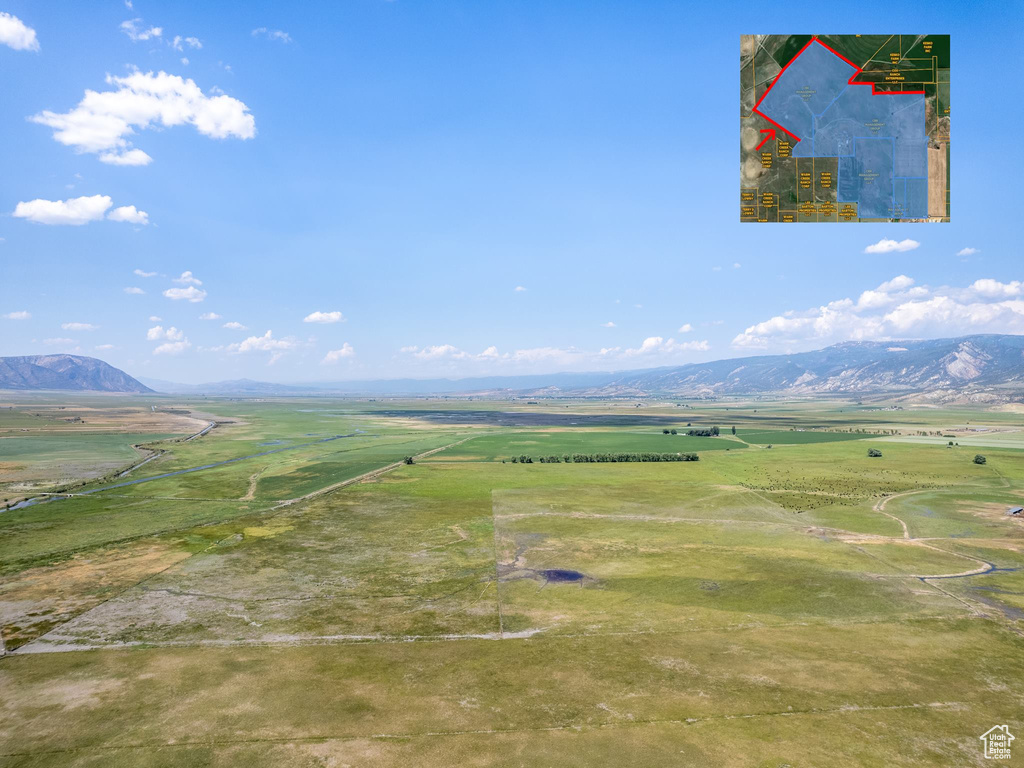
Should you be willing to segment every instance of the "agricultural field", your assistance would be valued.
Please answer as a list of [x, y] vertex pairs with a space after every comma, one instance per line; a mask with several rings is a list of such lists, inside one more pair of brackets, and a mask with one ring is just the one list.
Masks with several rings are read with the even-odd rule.
[[[1015, 441], [1024, 416], [1012, 409], [882, 409], [850, 402], [777, 401], [674, 402], [359, 400], [272, 398], [260, 401], [139, 396], [106, 406], [191, 419], [198, 429], [126, 432], [154, 458], [124, 473], [139, 458], [124, 453], [121, 467], [81, 477], [0, 516], [0, 766], [660, 765], [737, 766], [863, 765], [908, 766], [984, 765], [977, 737], [998, 722], [1019, 729], [1024, 690], [1024, 519], [1006, 515], [1007, 507], [1024, 504], [1024, 451]], [[697, 452], [694, 462], [538, 463], [541, 455]], [[64, 448], [48, 434], [20, 433], [17, 460], [29, 473]], [[720, 426], [719, 437], [689, 437], [687, 427]], [[966, 442], [978, 430], [1004, 436], [979, 447]]]

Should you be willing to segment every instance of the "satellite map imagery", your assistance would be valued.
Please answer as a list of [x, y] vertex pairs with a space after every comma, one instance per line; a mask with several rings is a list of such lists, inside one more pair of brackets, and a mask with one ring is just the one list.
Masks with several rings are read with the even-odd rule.
[[948, 222], [950, 215], [949, 182], [950, 112], [949, 35], [892, 35], [741, 35], [741, 167], [740, 220], [746, 222]]

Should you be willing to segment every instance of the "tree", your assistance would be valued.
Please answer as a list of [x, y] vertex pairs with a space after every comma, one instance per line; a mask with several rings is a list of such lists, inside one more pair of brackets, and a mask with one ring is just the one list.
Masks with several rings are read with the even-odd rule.
[[978, 454], [974, 457], [973, 461], [975, 464], [982, 465], [986, 464], [987, 459], [984, 455]]
[[404, 459], [404, 463], [407, 465], [411, 465], [414, 464], [414, 458], [411, 456], [406, 456]]
[[735, 426], [732, 426], [731, 429], [731, 433], [732, 435], [736, 435], [737, 431]]
[[670, 434], [670, 430], [668, 428], [664, 428], [666, 429], [663, 429], [663, 434], [667, 434], [666, 435]]
[[870, 457], [881, 457], [882, 453], [879, 449], [873, 448], [869, 448], [866, 454]]
[[676, 435], [678, 434], [676, 429], [671, 429], [670, 433], [672, 434], [670, 435]]

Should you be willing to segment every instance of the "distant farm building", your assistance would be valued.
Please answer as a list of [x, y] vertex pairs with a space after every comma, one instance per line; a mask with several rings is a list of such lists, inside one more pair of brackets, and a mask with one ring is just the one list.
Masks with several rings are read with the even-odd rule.
[[1007, 509], [1006, 515], [1011, 516], [1024, 516], [1024, 507], [1017, 506], [1015, 507], [1011, 507]]

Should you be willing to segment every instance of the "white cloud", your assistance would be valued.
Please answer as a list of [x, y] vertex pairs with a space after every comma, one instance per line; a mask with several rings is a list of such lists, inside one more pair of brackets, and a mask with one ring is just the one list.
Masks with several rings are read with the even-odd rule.
[[977, 279], [969, 288], [980, 296], [992, 298], [1011, 298], [1021, 296], [1024, 291], [1024, 283], [1015, 280], [1008, 283], [1003, 283], [993, 279]]
[[148, 224], [148, 214], [138, 210], [133, 206], [122, 206], [106, 214], [107, 210], [112, 206], [112, 199], [106, 195], [93, 195], [54, 201], [38, 199], [17, 204], [13, 215], [39, 224], [81, 226], [93, 221], [103, 220], [104, 216], [111, 221], [141, 224]]
[[527, 290], [524, 286], [520, 285], [517, 285], [514, 289], [515, 292], [526, 292]]
[[738, 262], [734, 262], [732, 266], [735, 269], [739, 269], [741, 268], [741, 264]]
[[179, 278], [173, 278], [173, 282], [175, 282], [184, 285], [190, 285], [201, 286], [203, 283], [195, 277], [191, 271], [184, 271]]
[[191, 285], [185, 288], [172, 288], [168, 289], [163, 292], [164, 296], [173, 300], [186, 300], [193, 303], [202, 302], [206, 297], [208, 292]]
[[315, 311], [305, 317], [302, 322], [308, 323], [331, 324], [331, 323], [344, 322], [346, 319], [340, 311], [328, 311], [330, 312]]
[[340, 349], [328, 351], [327, 353], [321, 362], [321, 364], [331, 364], [339, 362], [343, 359], [353, 357], [355, 353], [354, 348], [348, 343], [346, 341]]
[[230, 321], [223, 324], [223, 328], [234, 330], [248, 330], [247, 326], [244, 325], [236, 321]]
[[666, 340], [661, 336], [647, 337], [638, 348], [627, 349], [622, 352], [623, 356], [628, 357], [651, 355], [670, 355], [683, 352], [702, 351], [708, 351], [710, 347], [709, 343], [705, 340], [698, 341], [678, 342], [671, 338]]
[[267, 351], [272, 353], [268, 363], [272, 365], [281, 357], [283, 353], [296, 347], [298, 342], [291, 338], [274, 339], [269, 329], [263, 336], [251, 336], [240, 342], [227, 345], [227, 351], [232, 354], [243, 354], [252, 352]]
[[23, 218], [36, 223], [48, 225], [62, 225], [81, 226], [93, 221], [101, 220], [112, 205], [111, 197], [104, 195], [94, 195], [55, 201], [40, 199], [18, 203], [13, 214], [17, 218]]
[[130, 286], [123, 289], [126, 294], [137, 295], [141, 295], [146, 294], [144, 290], [138, 287]]
[[138, 276], [147, 278], [155, 276], [158, 273], [154, 272], [147, 272], [140, 269], [135, 269], [132, 273]]
[[97, 351], [104, 351], [109, 350], [115, 348], [113, 344], [103, 344], [93, 347]]
[[871, 254], [878, 254], [894, 252], [904, 252], [916, 249], [920, 246], [920, 242], [910, 239], [906, 239], [899, 241], [888, 239], [882, 239], [876, 243], [868, 246], [864, 249], [864, 253]]
[[784, 350], [816, 347], [841, 341], [888, 340], [911, 337], [959, 336], [969, 333], [1024, 333], [1024, 284], [1019, 281], [1004, 283], [989, 278], [979, 279], [966, 288], [917, 286], [911, 278], [901, 275], [871, 291], [865, 291], [857, 302], [849, 298], [839, 299], [818, 307], [800, 311], [791, 310], [751, 326], [733, 339], [732, 346], [742, 348], [774, 348]]
[[496, 346], [489, 346], [479, 353], [472, 353], [450, 344], [402, 347], [398, 352], [410, 356], [418, 361], [449, 369], [464, 368], [474, 370], [493, 371], [495, 366], [518, 369], [535, 369], [540, 365], [549, 369], [553, 366], [595, 366], [605, 368], [612, 364], [621, 366], [624, 360], [644, 356], [667, 358], [677, 358], [686, 353], [707, 351], [711, 348], [707, 341], [678, 342], [673, 339], [666, 340], [661, 337], [649, 337], [636, 349], [623, 349], [619, 347], [602, 348], [599, 352], [591, 352], [577, 348], [541, 347], [519, 349], [501, 354]]
[[183, 37], [179, 35], [174, 37], [170, 44], [173, 49], [179, 51], [183, 51], [185, 46], [195, 49], [200, 49], [203, 47], [201, 41], [195, 37]]
[[287, 33], [281, 30], [271, 29], [265, 27], [261, 27], [252, 30], [252, 37], [264, 37], [268, 39], [284, 43], [288, 43], [292, 42], [291, 36]]
[[161, 27], [153, 26], [146, 28], [140, 17], [135, 19], [127, 20], [120, 24], [120, 28], [133, 42], [147, 41], [153, 38], [161, 37], [163, 31]]
[[178, 355], [191, 347], [191, 343], [186, 339], [185, 340], [164, 343], [156, 347], [153, 351], [153, 355]]
[[158, 323], [162, 321], [162, 318], [158, 316], [152, 315], [148, 318], [150, 322], [156, 322]]
[[76, 344], [75, 339], [63, 338], [45, 338], [42, 343], [51, 346], [68, 346]]
[[108, 76], [105, 81], [115, 89], [101, 92], [87, 90], [77, 106], [66, 113], [56, 113], [48, 110], [31, 117], [33, 121], [53, 128], [55, 140], [73, 148], [80, 153], [102, 153], [101, 160], [115, 164], [145, 164], [150, 159], [133, 149], [127, 137], [135, 135], [137, 131], [153, 127], [170, 127], [187, 124], [194, 126], [201, 134], [214, 138], [252, 138], [255, 134], [255, 120], [244, 103], [225, 94], [205, 95], [194, 81], [163, 72], [157, 73], [136, 71], [124, 77]]
[[165, 329], [162, 326], [158, 325], [147, 331], [146, 339], [150, 341], [179, 341], [184, 339], [184, 335], [182, 331], [172, 326]]
[[214, 320], [221, 319], [222, 316], [214, 312], [207, 312], [200, 315], [199, 318], [201, 320]]
[[964, 257], [974, 255], [980, 252], [980, 250], [972, 247], [966, 247], [957, 252], [956, 256]]
[[3, 317], [10, 320], [26, 320], [31, 318], [31, 313], [27, 311], [22, 310], [20, 311], [14, 311], [4, 314]]
[[145, 166], [152, 162], [152, 158], [147, 153], [140, 149], [135, 148], [120, 152], [111, 151], [103, 152], [99, 157], [100, 161], [106, 164], [120, 166]]
[[75, 322], [66, 322], [61, 324], [61, 328], [64, 330], [73, 331], [90, 331], [95, 330], [99, 327], [91, 323]]
[[40, 49], [35, 30], [27, 26], [17, 17], [5, 12], [0, 12], [0, 44], [6, 45], [15, 50], [27, 50], [36, 51]]
[[692, 332], [693, 328], [690, 323], [685, 323], [678, 329], [677, 333], [687, 333]]
[[613, 321], [609, 321], [600, 325], [602, 325], [602, 327], [608, 328], [612, 328], [616, 327], [616, 325]]
[[109, 213], [107, 217], [110, 221], [131, 223], [141, 225], [148, 225], [149, 221], [147, 212], [137, 210], [133, 204], [129, 206], [123, 206], [116, 208]]

